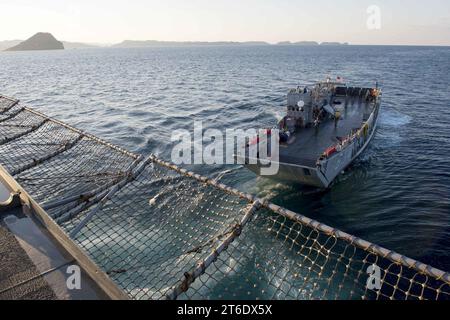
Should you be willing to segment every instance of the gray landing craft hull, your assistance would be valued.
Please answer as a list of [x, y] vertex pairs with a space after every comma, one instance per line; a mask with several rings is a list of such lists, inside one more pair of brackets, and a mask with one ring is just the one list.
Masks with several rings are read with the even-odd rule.
[[[277, 174], [264, 177], [280, 181], [285, 181], [321, 188], [329, 188], [338, 175], [344, 170], [358, 157], [364, 152], [374, 137], [377, 127], [379, 111], [381, 106], [381, 98], [379, 97], [376, 101], [372, 102], [370, 115], [366, 114], [363, 122], [362, 120], [356, 129], [350, 131], [348, 142], [339, 147], [338, 151], [334, 153], [330, 156], [322, 159], [318, 158], [317, 161], [302, 161], [299, 156], [297, 163], [295, 160], [295, 154], [292, 153], [292, 147], [289, 152], [283, 151], [283, 147], [280, 147], [280, 154], [279, 169]], [[261, 164], [249, 164], [247, 159], [246, 167], [258, 175], [261, 175]], [[354, 106], [358, 108], [362, 105], [358, 97]], [[341, 99], [349, 99], [345, 97]]]
[[[279, 169], [276, 175], [266, 177], [274, 180], [285, 181], [321, 188], [328, 188], [339, 174], [344, 170], [357, 158], [361, 155], [368, 146], [375, 135], [378, 117], [375, 121], [373, 129], [369, 137], [362, 147], [358, 148], [358, 145], [354, 142], [341, 152], [334, 157], [328, 160], [326, 166], [327, 170], [320, 170], [316, 166], [315, 168], [285, 163], [279, 163]], [[257, 164], [257, 165], [246, 164], [245, 166], [250, 170], [260, 176], [261, 169], [261, 165]]]

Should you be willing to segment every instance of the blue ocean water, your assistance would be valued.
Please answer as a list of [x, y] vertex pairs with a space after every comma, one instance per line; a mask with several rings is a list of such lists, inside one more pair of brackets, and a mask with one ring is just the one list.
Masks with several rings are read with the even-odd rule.
[[169, 161], [173, 144], [169, 141], [173, 131], [179, 129], [193, 130], [193, 120], [203, 120], [205, 129], [256, 128], [274, 125], [285, 112], [285, 96], [289, 88], [338, 75], [355, 84], [373, 85], [377, 80], [383, 89], [383, 101], [378, 131], [368, 150], [340, 177], [330, 192], [323, 195], [302, 196], [303, 188], [258, 177], [240, 166], [193, 166], [188, 168], [213, 177], [222, 176], [222, 181], [244, 191], [270, 197], [272, 201], [307, 216], [450, 272], [450, 102], [450, 47], [399, 47], [367, 46], [316, 47], [273, 46], [201, 47], [110, 49], [92, 49], [38, 52], [0, 52], [0, 93], [13, 96], [48, 114], [135, 152], [146, 154], [154, 153]]

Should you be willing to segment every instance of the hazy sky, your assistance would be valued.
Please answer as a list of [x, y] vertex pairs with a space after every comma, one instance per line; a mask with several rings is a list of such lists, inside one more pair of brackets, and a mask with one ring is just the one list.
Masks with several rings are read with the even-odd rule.
[[[450, 0], [342, 0], [338, 1], [326, 0], [168, 0], [161, 1], [146, 0], [0, 0], [0, 40], [25, 39], [39, 31], [52, 32], [58, 40], [89, 42], [114, 43], [125, 39], [142, 40], [152, 39], [159, 40], [178, 40], [207, 41], [227, 40], [234, 41], [259, 40], [268, 42], [309, 40], [350, 42], [356, 44], [411, 44], [450, 45]], [[367, 26], [368, 15], [367, 8], [372, 5], [377, 5], [381, 10], [381, 30], [369, 30]]]

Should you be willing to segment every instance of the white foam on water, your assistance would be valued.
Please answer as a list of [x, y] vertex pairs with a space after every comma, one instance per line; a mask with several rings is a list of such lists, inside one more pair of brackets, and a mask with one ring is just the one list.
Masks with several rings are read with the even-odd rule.
[[395, 110], [383, 110], [382, 108], [379, 118], [379, 129], [377, 133], [377, 139], [382, 139], [383, 143], [381, 146], [389, 148], [393, 146], [397, 145], [403, 141], [404, 137], [400, 132], [402, 128], [408, 125], [412, 121], [412, 117]]
[[286, 191], [292, 191], [292, 187], [287, 184], [276, 182], [273, 180], [261, 177], [257, 177], [257, 181], [255, 186], [254, 189], [254, 193], [255, 193], [260, 197], [270, 200], [282, 193], [286, 193]]
[[381, 110], [379, 118], [379, 122], [380, 126], [385, 127], [383, 126], [390, 127], [395, 127], [404, 126], [408, 124], [412, 121], [412, 117], [394, 110]]

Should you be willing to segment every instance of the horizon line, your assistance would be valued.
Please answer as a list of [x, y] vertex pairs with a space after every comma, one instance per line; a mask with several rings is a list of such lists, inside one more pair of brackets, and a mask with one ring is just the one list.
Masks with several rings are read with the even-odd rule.
[[[276, 42], [271, 42], [263, 40], [247, 40], [243, 41], [229, 40], [215, 40], [211, 41], [203, 40], [162, 40], [148, 39], [144, 40], [126, 39], [116, 42], [87, 42], [80, 40], [59, 40], [57, 41], [72, 43], [76, 43], [94, 46], [100, 48], [106, 48], [121, 44], [126, 41], [139, 42], [155, 42], [181, 44], [193, 44], [193, 45], [201, 43], [209, 44], [222, 43], [228, 44], [236, 43], [234, 44], [258, 43], [275, 46], [277, 45], [296, 46], [301, 46], [301, 43], [317, 43], [317, 45], [330, 44], [335, 44], [338, 46], [394, 46], [417, 47], [450, 47], [450, 43], [448, 44], [391, 44], [375, 43], [355, 43], [344, 41], [345, 42], [335, 41], [327, 41], [305, 40], [291, 41], [293, 40], [284, 40]], [[4, 40], [0, 40], [0, 42], [20, 41], [22, 42], [28, 39], [6, 39]], [[315, 46], [315, 44], [305, 44], [302, 46]]]
[[[138, 41], [142, 42], [149, 41], [168, 42], [177, 43], [191, 43], [194, 45], [197, 43], [204, 43], [208, 44], [221, 43], [230, 43], [243, 44], [248, 43], [255, 42], [264, 43], [269, 46], [301, 46], [305, 47], [312, 46], [320, 46], [323, 44], [332, 43], [336, 43], [336, 46], [393, 46], [416, 47], [450, 47], [450, 44], [391, 44], [375, 43], [371, 44], [363, 43], [353, 43], [347, 42], [327, 41], [323, 42], [311, 41], [306, 42], [317, 42], [318, 45], [303, 45], [293, 42], [290, 44], [284, 44], [279, 42], [275, 43], [268, 42], [264, 41], [253, 40], [245, 41], [230, 41], [224, 40], [220, 41], [181, 41], [159, 40], [131, 40], [127, 39], [117, 43], [103, 43], [93, 42], [71, 41], [61, 40], [62, 42], [77, 43], [95, 46], [95, 47], [100, 48], [108, 48], [120, 44], [124, 41]], [[255, 46], [259, 46], [256, 43]], [[164, 45], [160, 46], [163, 47]]]

